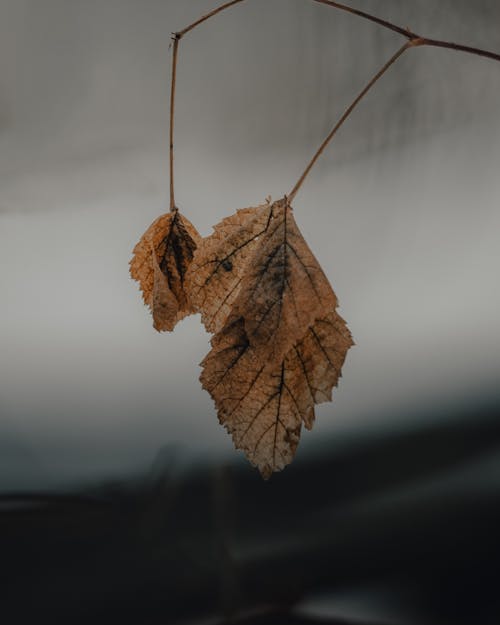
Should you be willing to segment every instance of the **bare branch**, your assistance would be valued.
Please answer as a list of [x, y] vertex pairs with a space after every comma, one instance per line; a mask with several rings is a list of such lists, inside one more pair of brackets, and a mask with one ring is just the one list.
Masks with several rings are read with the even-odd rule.
[[178, 49], [180, 39], [178, 36], [174, 36], [173, 42], [172, 65], [171, 85], [170, 104], [170, 116], [169, 139], [169, 152], [170, 186], [170, 210], [173, 211], [176, 209], [174, 193], [174, 124], [175, 102], [176, 79], [177, 71]]
[[430, 46], [450, 49], [476, 55], [495, 60], [500, 62], [500, 54], [473, 47], [460, 44], [423, 37], [410, 30], [409, 28], [403, 28], [388, 21], [362, 11], [331, 0], [312, 0], [312, 1], [332, 7], [362, 18], [368, 20], [405, 37], [410, 41], [414, 42], [414, 45], [423, 46]]
[[290, 203], [292, 202], [296, 194], [302, 185], [305, 179], [323, 152], [356, 107], [364, 97], [386, 72], [399, 58], [406, 50], [414, 45], [411, 41], [408, 41], [394, 54], [368, 83], [346, 110], [340, 119], [325, 139], [309, 163], [305, 170], [288, 196]]
[[500, 54], [495, 53], [481, 49], [445, 41], [435, 40], [426, 38], [422, 38], [420, 43], [417, 45], [437, 47], [459, 51], [487, 58], [498, 61], [500, 61]]
[[330, 6], [373, 22], [390, 30], [408, 38], [408, 39], [419, 38], [419, 36], [405, 28], [400, 27], [390, 22], [367, 13], [331, 0], [313, 0], [311, 1]]
[[195, 28], [202, 23], [219, 13], [235, 5], [244, 1], [245, 0], [233, 0], [222, 5], [211, 11], [194, 22], [183, 29], [177, 32], [176, 36], [180, 39], [187, 33]]
[[[361, 100], [389, 68], [408, 48], [413, 47], [431, 46], [459, 51], [495, 60], [500, 62], [500, 54], [485, 50], [460, 44], [423, 37], [412, 31], [408, 28], [404, 28], [368, 13], [340, 3], [333, 0], [311, 0], [318, 3], [326, 5], [370, 21], [379, 25], [406, 38], [407, 42], [382, 68], [373, 78], [347, 109], [337, 124], [323, 142], [290, 194], [289, 198], [291, 202], [310, 171], [327, 146]], [[229, 8], [245, 0], [233, 0], [223, 4], [204, 15], [194, 22], [174, 34], [170, 111], [170, 209], [175, 211], [174, 186], [174, 159], [173, 142], [176, 75], [179, 42], [183, 36], [212, 17]]]

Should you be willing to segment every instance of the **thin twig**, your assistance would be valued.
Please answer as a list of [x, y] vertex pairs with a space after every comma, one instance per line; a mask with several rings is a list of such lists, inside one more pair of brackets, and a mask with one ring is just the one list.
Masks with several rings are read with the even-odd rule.
[[210, 18], [224, 10], [245, 0], [233, 0], [222, 5], [208, 13], [178, 32], [173, 33], [172, 71], [171, 76], [170, 111], [169, 138], [169, 165], [170, 187], [170, 211], [178, 210], [175, 203], [174, 182], [174, 145], [175, 101], [178, 55], [179, 43], [183, 36]]
[[312, 0], [312, 1], [332, 7], [344, 11], [375, 23], [383, 27], [399, 34], [411, 41], [418, 41], [420, 46], [424, 45], [451, 49], [477, 55], [495, 60], [500, 61], [500, 54], [495, 53], [481, 49], [445, 41], [437, 40], [420, 36], [408, 28], [403, 28], [383, 19], [359, 10], [331, 0]]
[[498, 61], [500, 61], [500, 54], [495, 53], [481, 49], [450, 42], [443, 41], [425, 38], [421, 38], [421, 42], [417, 45], [437, 47], [459, 51], [487, 58]]
[[180, 39], [187, 33], [195, 28], [202, 23], [224, 10], [236, 4], [243, 2], [245, 0], [233, 0], [222, 5], [211, 11], [194, 22], [183, 29], [177, 32], [176, 36]]
[[381, 77], [389, 68], [410, 47], [433, 46], [460, 51], [500, 61], [500, 55], [492, 52], [451, 42], [431, 39], [420, 36], [408, 29], [404, 29], [392, 23], [374, 16], [331, 0], [312, 0], [315, 2], [336, 8], [350, 13], [376, 23], [407, 38], [407, 42], [382, 68], [368, 84], [347, 109], [333, 129], [323, 142], [294, 187], [288, 198], [291, 202], [302, 185], [305, 179], [327, 146], [358, 104]]
[[[331, 0], [311, 0], [318, 3], [326, 5], [365, 19], [405, 37], [408, 41], [379, 71], [346, 110], [342, 117], [322, 143], [288, 197], [289, 201], [294, 198], [312, 168], [327, 146], [358, 104], [368, 92], [383, 75], [399, 58], [408, 48], [427, 46], [444, 48], [476, 55], [500, 61], [500, 54], [477, 48], [445, 41], [437, 40], [420, 36], [408, 28], [404, 28], [368, 13]], [[170, 115], [170, 209], [175, 211], [174, 186], [174, 158], [173, 141], [176, 76], [179, 42], [182, 37], [210, 18], [227, 9], [245, 0], [233, 0], [223, 4], [204, 15], [194, 22], [174, 34], [171, 88]]]
[[174, 191], [174, 124], [175, 102], [176, 78], [177, 72], [178, 49], [180, 38], [176, 35], [174, 35], [173, 42], [172, 64], [171, 85], [170, 108], [169, 155], [170, 177], [170, 210], [175, 211], [176, 209]]
[[419, 36], [404, 28], [398, 26], [390, 22], [372, 15], [364, 12], [331, 0], [313, 0], [311, 1], [330, 6], [368, 20], [373, 22], [408, 38], [420, 38]]
[[302, 185], [305, 179], [325, 149], [355, 108], [368, 92], [386, 72], [399, 58], [405, 51], [414, 45], [412, 41], [408, 41], [392, 56], [368, 83], [346, 110], [342, 116], [320, 146], [303, 173], [288, 196], [290, 204]]

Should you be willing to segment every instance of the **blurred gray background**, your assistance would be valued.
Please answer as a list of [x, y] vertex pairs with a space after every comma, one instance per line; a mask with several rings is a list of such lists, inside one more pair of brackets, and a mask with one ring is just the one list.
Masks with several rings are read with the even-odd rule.
[[[198, 363], [207, 352], [209, 339], [196, 316], [183, 321], [173, 334], [157, 335], [127, 270], [132, 248], [148, 224], [168, 207], [169, 36], [217, 4], [209, 0], [0, 0], [0, 477], [0, 488], [53, 486], [85, 478], [119, 474], [148, 467], [162, 445], [176, 445], [192, 456], [234, 457], [231, 441], [218, 422], [211, 400], [200, 387]], [[296, 219], [330, 279], [358, 346], [350, 351], [334, 403], [320, 406], [315, 431], [303, 435], [296, 462], [300, 462], [328, 434], [351, 438], [368, 429], [404, 429], [417, 411], [422, 420], [430, 405], [470, 402], [497, 390], [500, 376], [500, 64], [450, 51], [422, 48], [408, 52], [363, 102], [314, 170], [295, 201]], [[176, 131], [176, 185], [178, 206], [205, 236], [217, 221], [237, 209], [289, 192], [311, 155], [340, 114], [378, 67], [401, 45], [401, 37], [359, 19], [305, 0], [247, 0], [188, 34], [180, 45]], [[495, 0], [356, 0], [354, 5], [426, 35], [500, 51], [500, 4]]]

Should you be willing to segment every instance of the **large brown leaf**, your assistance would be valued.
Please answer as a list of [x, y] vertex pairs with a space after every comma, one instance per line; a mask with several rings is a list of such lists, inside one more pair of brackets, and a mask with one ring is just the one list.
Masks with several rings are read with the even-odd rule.
[[284, 197], [272, 205], [269, 225], [253, 246], [253, 254], [248, 260], [242, 276], [238, 295], [233, 303], [232, 314], [243, 318], [248, 339], [259, 358], [280, 362], [291, 347], [301, 339], [316, 319], [325, 317], [337, 307], [337, 299], [322, 269], [303, 238], [294, 219], [292, 208]]
[[185, 277], [197, 246], [202, 239], [192, 224], [176, 210], [161, 216], [151, 224], [133, 250], [133, 257], [130, 264], [131, 277], [139, 282], [145, 304], [151, 309], [155, 329], [172, 331], [179, 320], [194, 312], [185, 287]]
[[230, 314], [243, 317], [249, 342], [260, 351], [260, 357], [280, 360], [294, 343], [302, 337], [307, 329], [316, 319], [324, 316], [337, 305], [337, 299], [327, 279], [296, 225], [291, 206], [284, 198], [273, 203], [240, 210], [215, 226], [213, 234], [202, 241], [197, 250], [187, 275], [187, 283], [193, 305], [200, 311], [207, 331], [219, 332]]
[[201, 313], [202, 321], [209, 332], [219, 332], [229, 315], [234, 301], [239, 293], [241, 282], [248, 263], [260, 236], [264, 234], [269, 227], [272, 214], [272, 205], [268, 203], [255, 207], [241, 209], [215, 226], [213, 234], [200, 242], [186, 276], [186, 283], [192, 303]]
[[245, 323], [242, 317], [232, 316], [225, 327], [212, 338], [212, 349], [202, 363], [201, 383], [215, 401], [220, 421], [231, 434], [236, 447], [243, 450], [252, 464], [258, 468], [265, 479], [269, 478], [272, 472], [281, 470], [293, 460], [299, 440], [302, 423], [310, 430], [314, 421], [314, 405], [331, 399], [332, 388], [337, 384], [346, 354], [353, 341], [344, 321], [333, 309], [328, 315], [318, 320], [305, 331], [304, 335], [279, 362], [260, 359], [258, 350], [251, 345], [245, 330]]

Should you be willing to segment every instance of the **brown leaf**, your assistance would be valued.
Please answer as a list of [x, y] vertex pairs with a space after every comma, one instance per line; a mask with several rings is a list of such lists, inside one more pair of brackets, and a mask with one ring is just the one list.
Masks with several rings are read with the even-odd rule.
[[151, 224], [135, 247], [130, 265], [131, 276], [139, 282], [145, 304], [150, 307], [153, 317], [155, 329], [172, 331], [179, 320], [194, 312], [185, 287], [185, 276], [201, 237], [191, 223], [176, 210], [161, 216]]
[[270, 225], [256, 243], [242, 278], [238, 295], [233, 304], [233, 315], [243, 317], [248, 340], [260, 358], [281, 361], [290, 348], [300, 340], [315, 320], [324, 317], [337, 307], [337, 299], [322, 269], [306, 243], [296, 224], [291, 207], [285, 198], [272, 204]]
[[220, 421], [231, 434], [236, 447], [243, 450], [250, 462], [259, 469], [265, 479], [269, 478], [272, 472], [281, 470], [292, 461], [299, 441], [302, 422], [310, 430], [314, 421], [314, 405], [331, 399], [332, 388], [337, 384], [346, 354], [353, 341], [344, 321], [333, 309], [328, 315], [318, 320], [306, 330], [301, 340], [297, 342], [279, 362], [260, 359], [258, 350], [251, 345], [245, 330], [245, 323], [242, 317], [232, 316], [225, 327], [212, 338], [212, 349], [202, 363], [203, 371], [200, 379], [204, 388], [210, 393], [216, 404]]
[[337, 299], [325, 275], [303, 238], [295, 222], [292, 209], [285, 198], [272, 203], [240, 210], [214, 227], [214, 233], [202, 241], [197, 250], [187, 276], [187, 283], [193, 305], [200, 311], [207, 330], [218, 333], [231, 313], [243, 317], [248, 338], [252, 345], [260, 350], [260, 357], [280, 360], [294, 343], [302, 337], [309, 326], [337, 306]]
[[215, 226], [213, 234], [200, 242], [186, 276], [186, 282], [193, 305], [201, 312], [202, 321], [209, 332], [218, 332], [223, 326], [230, 313], [232, 305], [239, 292], [242, 278], [259, 238], [269, 228], [272, 211], [272, 207], [269, 202], [261, 206], [241, 209]]

